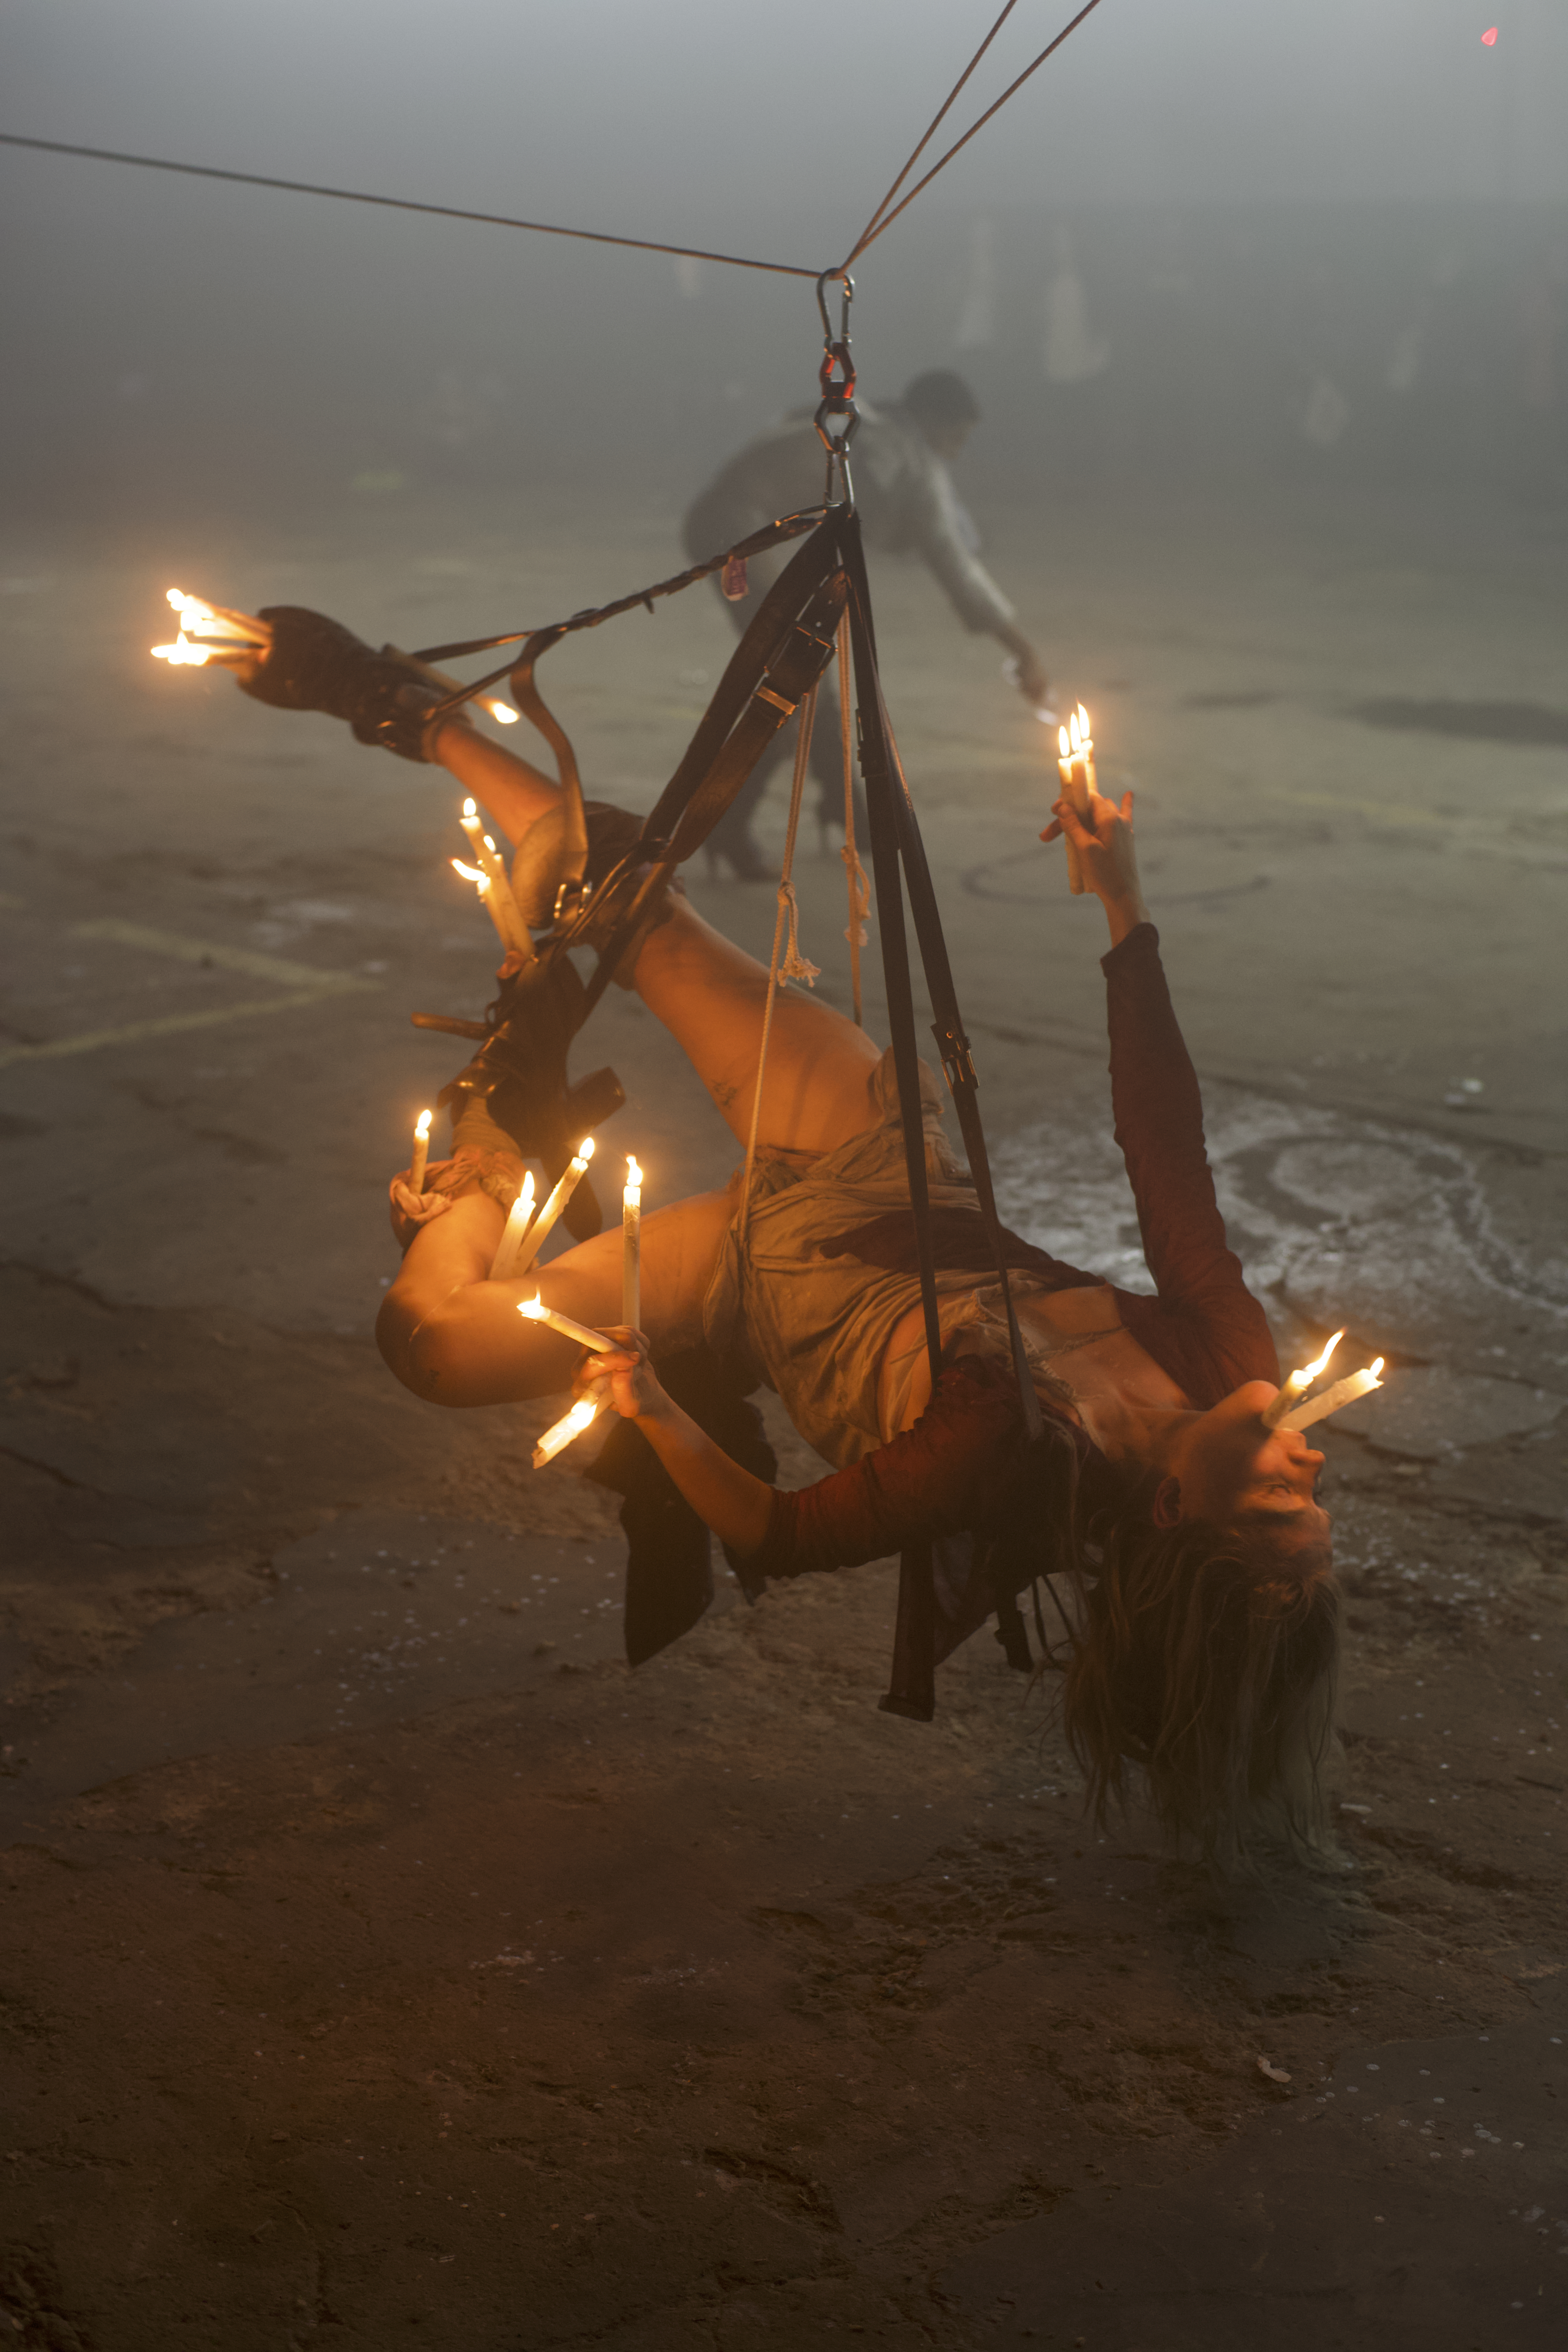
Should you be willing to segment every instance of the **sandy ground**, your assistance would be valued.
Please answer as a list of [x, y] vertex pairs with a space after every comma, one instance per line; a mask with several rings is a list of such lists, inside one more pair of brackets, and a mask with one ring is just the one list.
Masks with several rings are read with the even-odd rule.
[[[410, 1009], [474, 1013], [488, 994], [486, 934], [443, 860], [458, 846], [448, 782], [146, 660], [169, 580], [239, 604], [306, 601], [405, 645], [555, 615], [669, 568], [669, 515], [415, 501], [152, 547], [59, 531], [7, 549], [5, 1165], [5, 2092], [0, 2307], [18, 2345], [58, 2352], [279, 2352], [317, 2342], [501, 2352], [813, 2347], [839, 2333], [897, 2347], [1053, 2344], [1121, 2352], [1558, 2346], [1568, 2320], [1565, 2144], [1568, 1267], [1561, 1233], [1567, 1118], [1557, 1003], [1568, 824], [1561, 528], [1499, 506], [1338, 504], [1300, 492], [1215, 507], [992, 517], [994, 558], [1066, 687], [1094, 706], [1108, 784], [1136, 784], [1150, 895], [1210, 1106], [1211, 1146], [1237, 1242], [1290, 1351], [1336, 1323], [1390, 1359], [1388, 1387], [1329, 1441], [1348, 1629], [1332, 1864], [1225, 1887], [1131, 1822], [1090, 1831], [1047, 1704], [981, 1634], [944, 1671], [932, 1727], [881, 1716], [894, 1589], [889, 1564], [745, 1604], [731, 1583], [693, 1636], [633, 1676], [619, 1651], [620, 1538], [605, 1496], [564, 1463], [533, 1475], [527, 1443], [553, 1406], [442, 1417], [395, 1388], [369, 1339], [393, 1257], [381, 1197], [454, 1048], [406, 1026]], [[1033, 839], [1044, 809], [1040, 733], [921, 576], [889, 568], [879, 583], [889, 689], [950, 925], [1010, 1221], [1125, 1280], [1138, 1263], [1131, 1205], [1107, 1132], [1097, 919]], [[728, 651], [722, 616], [695, 597], [553, 656], [556, 698], [597, 790], [648, 806]], [[734, 1155], [691, 1076], [636, 1001], [614, 994], [576, 1064], [615, 1063], [631, 1099], [604, 1143], [643, 1159], [650, 1202], [721, 1178]], [[840, 868], [805, 843], [805, 945], [847, 1001]], [[752, 945], [772, 931], [772, 894], [693, 876], [698, 903]], [[792, 1482], [821, 1466], [780, 1426]]]

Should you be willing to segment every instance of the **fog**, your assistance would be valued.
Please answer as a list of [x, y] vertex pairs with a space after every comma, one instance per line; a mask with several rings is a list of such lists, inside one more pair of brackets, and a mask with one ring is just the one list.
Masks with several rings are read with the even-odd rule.
[[[1456, 0], [1337, 0], [1260, 8], [1255, 0], [1109, 0], [858, 267], [857, 352], [868, 392], [890, 392], [914, 366], [959, 362], [979, 386], [992, 426], [972, 460], [971, 493], [1049, 487], [1069, 475], [1201, 475], [1217, 467], [1498, 470], [1528, 489], [1561, 468], [1563, 337], [1568, 294], [1568, 18], [1545, 0], [1518, 0], [1487, 48], [1484, 13]], [[763, 417], [811, 397], [817, 331], [805, 282], [14, 150], [0, 152], [5, 236], [5, 483], [12, 504], [62, 519], [235, 510], [502, 478], [513, 485], [609, 482], [676, 501]], [[20, 0], [0, 28], [5, 130], [821, 266], [840, 260], [987, 21], [990, 6], [801, 5], [787, 14], [688, 0], [660, 10], [605, 0], [549, 11], [462, 0], [445, 10], [279, 0], [258, 15], [91, 0]], [[1066, 9], [1018, 7], [952, 119], [963, 126], [1045, 42]]]

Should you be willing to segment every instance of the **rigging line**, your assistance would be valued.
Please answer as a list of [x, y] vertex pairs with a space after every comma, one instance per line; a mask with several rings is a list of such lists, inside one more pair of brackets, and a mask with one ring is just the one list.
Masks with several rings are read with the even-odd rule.
[[1005, 5], [955, 84], [868, 220], [854, 250], [857, 254], [863, 248], [882, 215], [983, 58], [1018, 1], [1005, 0]]
[[864, 235], [840, 268], [847, 271], [870, 243], [874, 242], [969, 142], [1098, 6], [1100, 0], [1087, 0], [1087, 4], [992, 105], [878, 224]]
[[510, 227], [583, 241], [694, 258], [738, 268], [814, 279], [821, 274], [815, 269], [545, 223], [258, 174], [99, 149], [94, 147], [0, 132], [0, 144], [231, 183], [303, 194], [451, 219]]

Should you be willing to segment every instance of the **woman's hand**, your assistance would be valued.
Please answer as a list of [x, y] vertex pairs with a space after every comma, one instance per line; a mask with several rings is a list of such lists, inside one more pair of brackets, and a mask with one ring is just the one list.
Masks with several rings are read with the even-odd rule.
[[603, 1399], [606, 1387], [616, 1412], [626, 1419], [657, 1418], [669, 1408], [669, 1400], [650, 1368], [647, 1338], [629, 1326], [605, 1326], [605, 1334], [620, 1343], [613, 1353], [585, 1350], [573, 1382], [574, 1398]]
[[[407, 1181], [411, 1171], [405, 1170], [392, 1179], [389, 1188], [389, 1202], [392, 1230], [400, 1248], [406, 1251], [417, 1233], [453, 1206], [451, 1199], [447, 1194], [429, 1191], [416, 1192]], [[438, 1169], [432, 1169], [430, 1174], [440, 1172]]]
[[1086, 888], [1100, 899], [1106, 909], [1113, 944], [1119, 944], [1136, 925], [1149, 920], [1138, 874], [1132, 827], [1133, 794], [1125, 792], [1120, 805], [1097, 793], [1090, 795], [1087, 821], [1065, 796], [1054, 803], [1054, 822], [1039, 836], [1046, 843], [1065, 835], [1076, 847]]

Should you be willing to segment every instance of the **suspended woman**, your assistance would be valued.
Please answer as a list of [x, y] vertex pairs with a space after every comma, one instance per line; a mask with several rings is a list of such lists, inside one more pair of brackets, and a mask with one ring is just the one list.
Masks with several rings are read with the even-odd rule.
[[[1271, 1830], [1309, 1845], [1321, 1833], [1321, 1769], [1331, 1738], [1339, 1614], [1327, 1515], [1315, 1497], [1323, 1458], [1299, 1433], [1265, 1428], [1279, 1370], [1265, 1318], [1227, 1244], [1205, 1150], [1199, 1087], [1173, 1011], [1137, 870], [1130, 796], [1095, 803], [1091, 831], [1062, 803], [1045, 838], [1067, 832], [1110, 924], [1106, 973], [1113, 1112], [1156, 1296], [1130, 1293], [1016, 1241], [1010, 1278], [1046, 1433], [1029, 1441], [973, 1187], [944, 1138], [938, 1081], [921, 1071], [942, 1345], [941, 1376], [931, 1381], [892, 1057], [826, 1003], [787, 990], [774, 1006], [749, 1214], [742, 1220], [740, 1182], [653, 1211], [642, 1222], [642, 1332], [619, 1328], [622, 1249], [618, 1231], [579, 1244], [520, 1282], [486, 1278], [523, 1164], [519, 1141], [471, 1095], [422, 1195], [393, 1180], [393, 1226], [406, 1256], [380, 1313], [378, 1344], [399, 1381], [428, 1402], [460, 1408], [542, 1396], [608, 1374], [614, 1411], [640, 1433], [679, 1494], [722, 1540], [749, 1585], [861, 1563], [933, 1540], [943, 1652], [982, 1622], [993, 1595], [1047, 1570], [1070, 1594], [1064, 1721], [1098, 1811], [1142, 1785], [1162, 1824], [1225, 1858]], [[616, 972], [677, 1038], [739, 1142], [750, 1132], [767, 973], [671, 891], [621, 955]], [[766, 1383], [836, 1473], [797, 1493], [777, 1492], [671, 1399], [654, 1367], [705, 1349], [732, 1397]], [[249, 690], [286, 707], [331, 709], [372, 740], [399, 683], [345, 632], [321, 622], [250, 678]], [[555, 783], [458, 719], [422, 729], [416, 712], [395, 747], [447, 768], [520, 848], [559, 803]], [[625, 1340], [618, 1353], [584, 1363], [570, 1343], [515, 1311], [539, 1287], [547, 1305]], [[606, 807], [591, 814], [592, 875], [622, 856], [638, 822]]]

